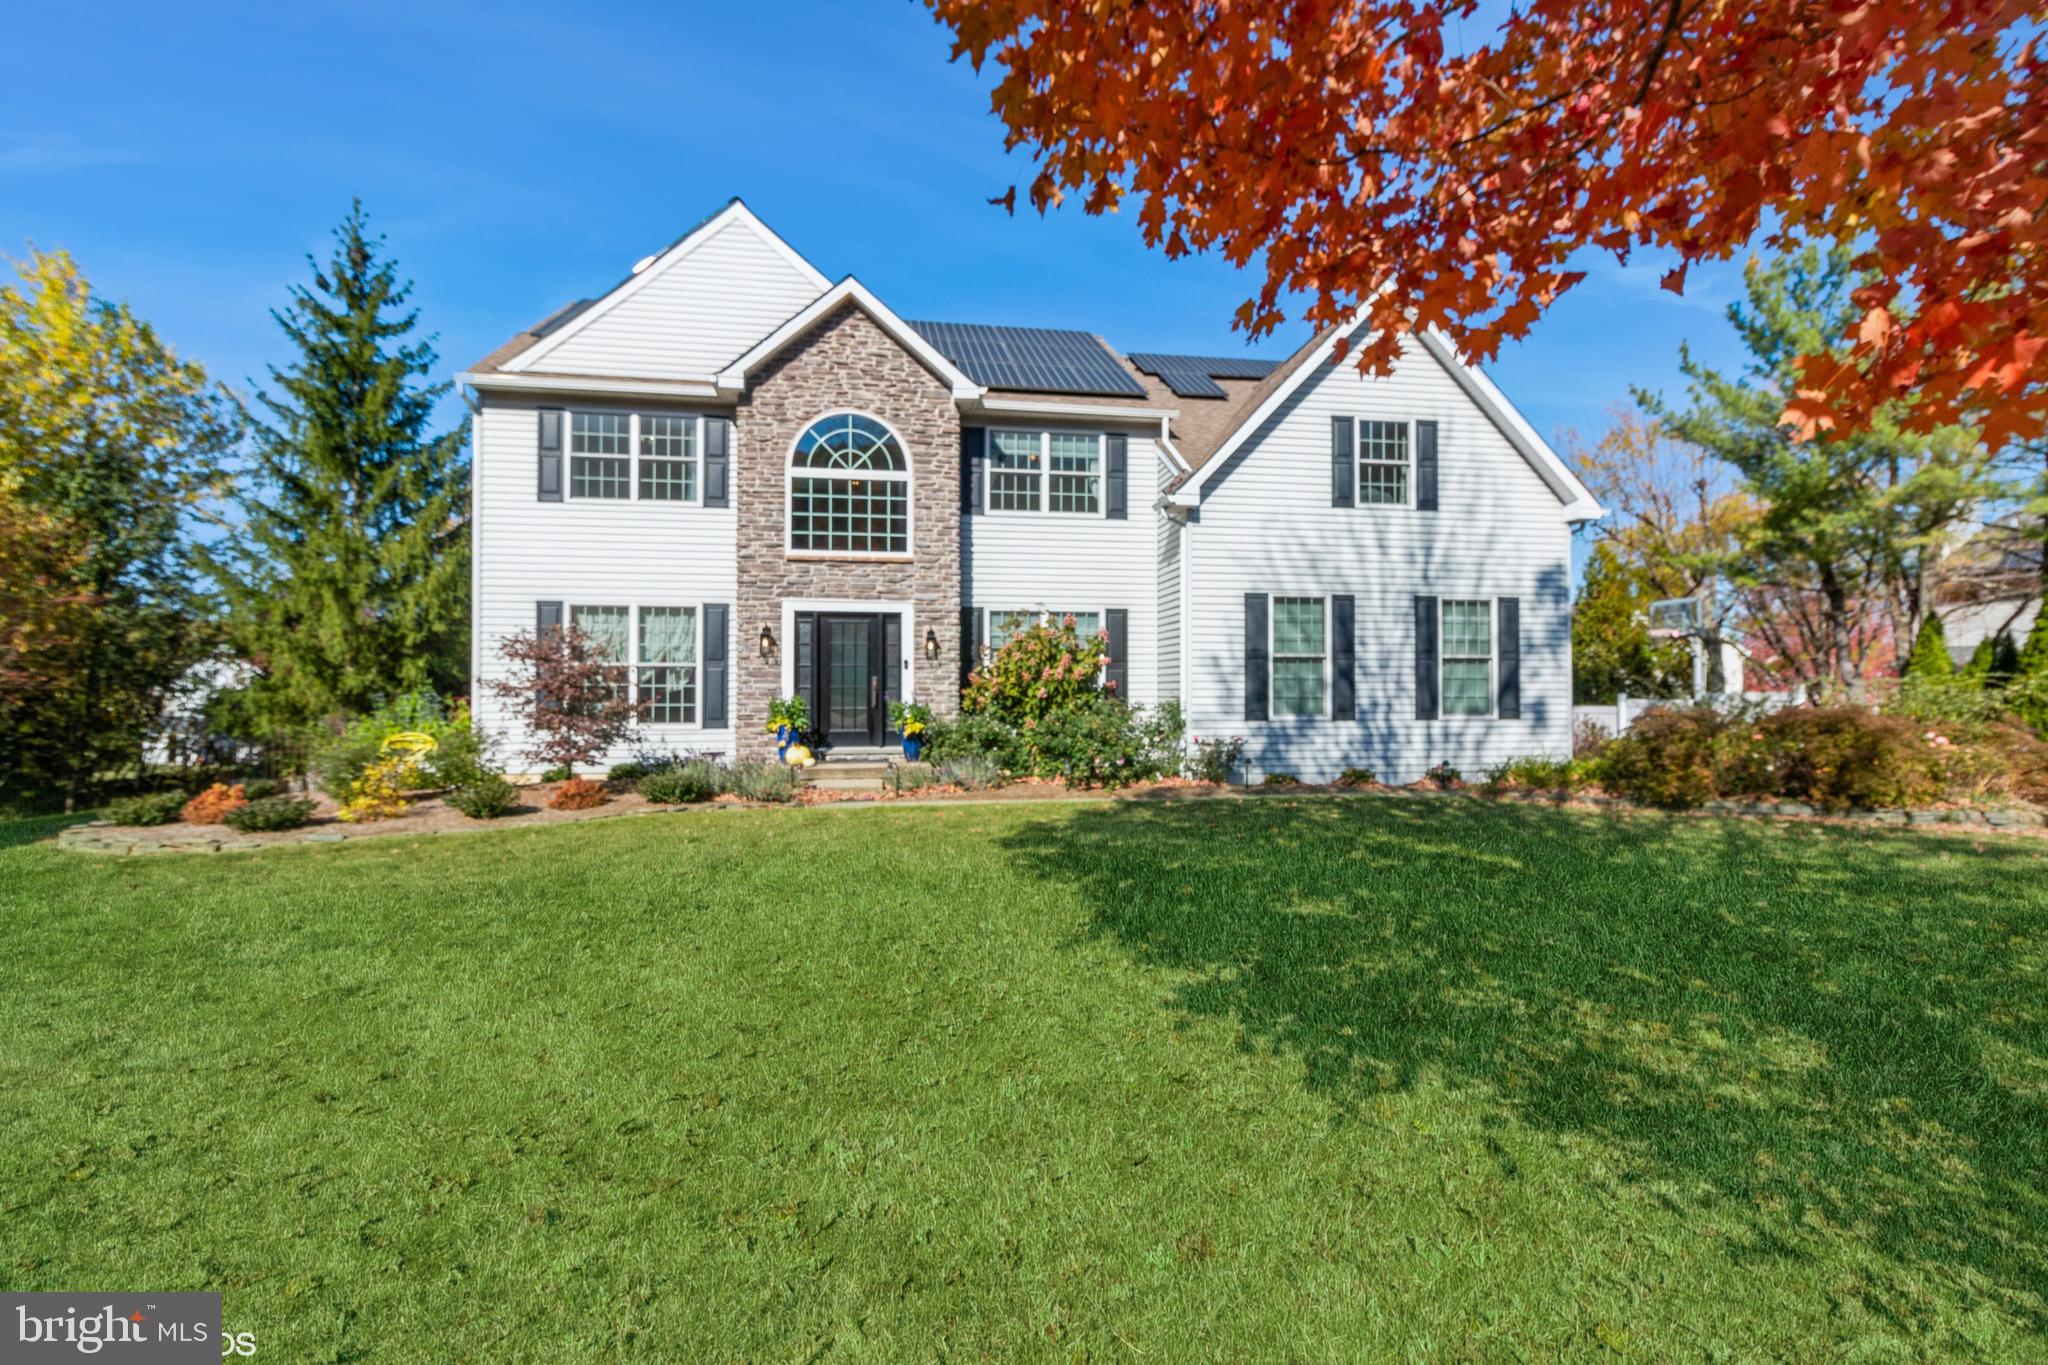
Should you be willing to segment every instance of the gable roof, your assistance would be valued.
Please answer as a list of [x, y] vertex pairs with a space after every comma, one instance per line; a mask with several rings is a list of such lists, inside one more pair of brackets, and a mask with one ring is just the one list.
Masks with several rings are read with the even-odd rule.
[[719, 372], [717, 382], [720, 392], [741, 393], [750, 374], [780, 351], [844, 306], [859, 307], [900, 345], [948, 385], [955, 399], [976, 399], [986, 391], [849, 274]]

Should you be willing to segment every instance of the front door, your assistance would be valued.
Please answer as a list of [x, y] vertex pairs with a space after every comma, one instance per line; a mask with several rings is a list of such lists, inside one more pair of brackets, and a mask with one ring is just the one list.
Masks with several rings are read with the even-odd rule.
[[830, 746], [879, 747], [891, 740], [887, 704], [900, 692], [893, 671], [900, 669], [898, 618], [892, 614], [819, 614], [816, 618], [816, 640], [811, 685], [807, 690], [815, 728]]

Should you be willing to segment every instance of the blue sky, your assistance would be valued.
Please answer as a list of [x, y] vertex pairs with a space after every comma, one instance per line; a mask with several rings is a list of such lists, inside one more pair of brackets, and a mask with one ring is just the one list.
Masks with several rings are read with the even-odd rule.
[[[911, 0], [733, 5], [320, 4], [289, 5], [37, 5], [9, 22], [14, 61], [0, 90], [0, 252], [18, 257], [28, 243], [70, 249], [99, 289], [124, 297], [180, 348], [238, 387], [286, 357], [269, 314], [357, 194], [417, 285], [416, 301], [451, 373], [563, 302], [611, 284], [634, 262], [737, 193], [831, 278], [853, 272], [905, 317], [1090, 328], [1125, 349], [1239, 353], [1228, 318], [1257, 283], [1218, 260], [1170, 261], [1142, 246], [1132, 214], [1091, 219], [1077, 210], [1010, 218], [984, 201], [1028, 173], [987, 110], [992, 77], [948, 62], [948, 36]], [[1679, 342], [1719, 365], [1738, 360], [1722, 311], [1740, 280], [1734, 265], [1694, 271], [1684, 299], [1658, 290], [1663, 261], [1643, 258], [1625, 270], [1599, 257], [1588, 280], [1490, 370], [1544, 434], [1574, 426], [1591, 438], [1634, 383], [1676, 392]], [[1304, 333], [1293, 323], [1253, 353], [1283, 355]]]

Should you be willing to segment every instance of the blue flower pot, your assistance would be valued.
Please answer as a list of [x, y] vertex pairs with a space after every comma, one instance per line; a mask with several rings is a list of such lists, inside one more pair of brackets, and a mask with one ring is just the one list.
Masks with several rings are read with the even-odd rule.
[[776, 730], [776, 740], [778, 761], [786, 761], [787, 751], [797, 738], [794, 728], [787, 725], [779, 725]]
[[906, 761], [915, 762], [919, 760], [925, 742], [921, 736], [905, 736], [902, 741], [902, 748]]

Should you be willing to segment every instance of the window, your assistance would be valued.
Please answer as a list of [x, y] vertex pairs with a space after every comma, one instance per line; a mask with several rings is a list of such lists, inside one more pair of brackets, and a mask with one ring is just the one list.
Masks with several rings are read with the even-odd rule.
[[646, 414], [639, 416], [639, 497], [644, 500], [692, 501], [696, 500], [698, 419], [695, 415]]
[[630, 612], [626, 606], [571, 605], [570, 624], [585, 636], [596, 657], [607, 665], [606, 674], [614, 695], [625, 695], [630, 644]]
[[1406, 505], [1409, 499], [1410, 427], [1406, 421], [1361, 420], [1357, 424], [1359, 474], [1357, 496], [1358, 505]]
[[637, 455], [637, 497], [642, 500], [696, 502], [700, 417], [695, 414], [572, 412], [569, 420], [570, 496], [577, 499], [630, 499], [635, 496]]
[[1326, 622], [1324, 598], [1272, 598], [1271, 639], [1272, 678], [1271, 713], [1274, 717], [1318, 717], [1326, 714]]
[[615, 694], [636, 703], [645, 722], [656, 724], [695, 723], [698, 667], [697, 614], [695, 607], [640, 606], [637, 610], [623, 605], [571, 605], [569, 622], [586, 636], [598, 657], [611, 666], [606, 670]]
[[1103, 616], [1101, 611], [1056, 612], [1034, 607], [1026, 609], [990, 609], [987, 614], [986, 642], [990, 652], [999, 650], [1018, 634], [1042, 622], [1053, 624], [1070, 616], [1074, 618], [1076, 635], [1085, 640], [1102, 630]]
[[1102, 514], [1103, 436], [1093, 433], [993, 430], [989, 434], [988, 509], [993, 512], [1049, 512], [1094, 516]]
[[990, 511], [1035, 511], [1039, 509], [1042, 468], [1042, 433], [991, 431], [988, 491]]
[[639, 612], [639, 644], [636, 683], [643, 720], [656, 724], [688, 724], [696, 720], [697, 640], [695, 609], [675, 607], [640, 607]]
[[897, 436], [881, 422], [863, 415], [843, 413], [818, 420], [799, 437], [791, 456], [789, 483], [789, 550], [850, 555], [907, 555], [910, 550], [910, 478], [907, 458]]
[[1492, 712], [1493, 641], [1491, 600], [1446, 601], [1441, 602], [1441, 710], [1445, 716], [1489, 716]]
[[625, 414], [575, 412], [571, 414], [570, 453], [570, 494], [576, 498], [630, 498], [630, 417]]

